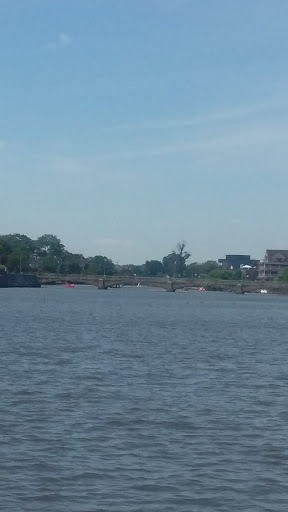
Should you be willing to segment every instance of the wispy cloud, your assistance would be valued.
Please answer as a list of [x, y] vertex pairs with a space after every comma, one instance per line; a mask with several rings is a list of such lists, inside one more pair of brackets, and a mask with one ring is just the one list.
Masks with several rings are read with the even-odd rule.
[[[235, 157], [235, 153], [239, 154], [256, 155], [263, 160], [272, 156], [279, 159], [280, 164], [288, 150], [288, 119], [287, 110], [288, 104], [283, 100], [255, 104], [238, 107], [225, 111], [211, 112], [190, 120], [191, 124], [199, 122], [206, 125], [200, 129], [192, 127], [179, 133], [178, 129], [172, 129], [170, 133], [158, 129], [152, 137], [149, 131], [142, 138], [125, 136], [123, 142], [117, 138], [105, 141], [106, 149], [99, 152], [95, 149], [87, 154], [83, 153], [76, 156], [69, 154], [37, 154], [34, 159], [40, 172], [45, 172], [62, 175], [98, 175], [98, 179], [101, 185], [110, 183], [112, 175], [114, 184], [125, 180], [130, 182], [134, 177], [133, 163], [146, 165], [146, 160], [150, 159], [150, 163], [157, 162], [157, 158], [181, 157], [186, 155], [193, 164], [215, 162], [215, 158]], [[183, 121], [177, 119], [171, 122], [171, 126], [176, 126]], [[117, 242], [105, 238], [105, 243], [111, 246]], [[6, 143], [0, 141], [0, 149]], [[209, 124], [215, 118], [215, 123]], [[228, 120], [224, 124], [221, 120]], [[130, 160], [133, 165], [129, 165]]]
[[134, 159], [168, 155], [179, 153], [190, 153], [198, 151], [221, 151], [252, 147], [262, 147], [288, 141], [288, 124], [278, 125], [268, 124], [266, 125], [260, 125], [249, 129], [245, 127], [232, 133], [231, 131], [227, 131], [218, 136], [209, 136], [203, 135], [199, 138], [191, 137], [184, 142], [173, 141], [166, 144], [154, 146], [148, 144], [143, 148], [143, 144], [141, 149], [132, 149], [128, 151], [116, 153], [112, 153], [100, 155], [94, 159], [97, 161], [129, 160]]
[[288, 108], [288, 100], [278, 101], [271, 101], [267, 100], [262, 102], [248, 105], [244, 105], [236, 107], [230, 109], [216, 110], [204, 113], [189, 118], [167, 119], [152, 119], [152, 120], [128, 124], [119, 124], [113, 127], [112, 130], [147, 129], [153, 129], [190, 127], [204, 125], [209, 125], [244, 120], [253, 116], [282, 112]]
[[43, 49], [49, 51], [54, 51], [58, 50], [65, 49], [71, 45], [72, 43], [72, 37], [66, 33], [62, 33], [58, 35], [58, 37], [54, 40], [49, 42], [43, 46]]
[[[99, 173], [100, 179], [107, 180], [106, 172], [103, 172], [102, 164], [137, 160], [141, 160], [159, 157], [171, 156], [179, 154], [192, 154], [195, 160], [203, 156], [208, 159], [217, 154], [231, 154], [235, 151], [241, 150], [254, 150], [262, 152], [276, 146], [286, 148], [288, 141], [288, 123], [284, 121], [283, 122], [265, 123], [257, 123], [249, 127], [245, 125], [232, 130], [230, 125], [221, 133], [217, 130], [215, 133], [207, 134], [206, 133], [190, 135], [183, 140], [183, 138], [176, 137], [165, 143], [155, 143], [147, 142], [138, 146], [121, 151], [113, 151], [112, 147], [109, 153], [96, 154], [88, 156], [74, 157], [55, 155], [43, 159], [39, 168], [43, 167], [57, 174], [77, 175], [80, 174], [90, 174]], [[122, 175], [126, 173], [130, 180], [131, 174], [127, 171], [120, 170]], [[115, 169], [113, 164], [111, 170]]]

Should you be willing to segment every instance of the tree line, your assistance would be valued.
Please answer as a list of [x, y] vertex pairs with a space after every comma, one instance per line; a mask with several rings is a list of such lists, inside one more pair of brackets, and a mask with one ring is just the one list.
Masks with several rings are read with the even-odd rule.
[[176, 277], [203, 277], [208, 276], [215, 279], [241, 279], [241, 270], [222, 270], [216, 261], [207, 261], [203, 263], [191, 262], [191, 254], [187, 251], [185, 242], [178, 243], [175, 249], [161, 260], [151, 259], [140, 265], [129, 264], [123, 265], [115, 264], [112, 260], [104, 255], [96, 255], [92, 257], [85, 257], [81, 254], [68, 252], [59, 238], [52, 234], [45, 234], [34, 240], [23, 234], [0, 235], [0, 266], [10, 273], [47, 273], [105, 275], [130, 275], [146, 277], [161, 277], [165, 276]]

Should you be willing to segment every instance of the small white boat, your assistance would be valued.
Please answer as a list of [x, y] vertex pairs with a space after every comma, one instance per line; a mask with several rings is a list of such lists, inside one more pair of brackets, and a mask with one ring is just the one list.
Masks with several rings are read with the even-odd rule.
[[268, 293], [266, 289], [261, 289], [260, 292], [262, 294], [267, 294]]

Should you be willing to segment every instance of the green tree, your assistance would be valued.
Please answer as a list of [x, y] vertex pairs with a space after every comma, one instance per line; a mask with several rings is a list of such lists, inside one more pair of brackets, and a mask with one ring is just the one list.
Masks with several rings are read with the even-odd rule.
[[132, 275], [140, 276], [144, 276], [145, 274], [145, 265], [138, 265], [130, 264], [122, 265], [116, 264], [118, 265], [115, 265], [114, 273], [117, 275], [122, 276], [134, 276]]
[[178, 276], [179, 274], [179, 277], [183, 277], [186, 269], [186, 261], [190, 258], [191, 254], [185, 250], [186, 248], [186, 242], [182, 241], [184, 242], [180, 242], [177, 244], [176, 255], [176, 271]]
[[128, 265], [129, 269], [133, 275], [140, 276], [144, 276], [145, 274], [145, 265]]
[[43, 273], [52, 273], [57, 274], [60, 270], [60, 264], [59, 260], [55, 257], [49, 254], [44, 257], [42, 257], [38, 263], [38, 272]]
[[207, 277], [212, 279], [227, 280], [239, 280], [242, 278], [242, 274], [241, 270], [228, 270], [220, 269], [221, 268], [209, 272]]
[[186, 242], [178, 242], [176, 250], [164, 257], [162, 261], [163, 265], [163, 269], [166, 274], [170, 276], [183, 277], [185, 273], [187, 265], [187, 261], [191, 255], [186, 250]]
[[107, 258], [106, 256], [98, 255], [96, 257], [90, 258], [85, 267], [85, 273], [87, 274], [100, 275], [113, 275], [115, 270], [115, 266], [111, 259]]
[[282, 282], [288, 282], [288, 268], [285, 268], [285, 269], [281, 271], [281, 272], [277, 277], [277, 281]]
[[40, 257], [44, 257], [48, 255], [54, 257], [60, 257], [63, 255], [65, 248], [61, 241], [57, 236], [50, 234], [44, 234], [37, 239], [35, 243], [37, 253]]
[[35, 246], [34, 245], [34, 241], [26, 235], [17, 233], [15, 234], [2, 235], [0, 238], [8, 243], [12, 250], [17, 250], [22, 252], [26, 254], [31, 254], [34, 250]]
[[211, 271], [219, 269], [219, 265], [216, 261], [212, 261], [208, 261], [203, 263], [200, 263], [194, 262], [186, 266], [185, 276], [188, 277], [192, 277], [190, 278], [196, 277], [198, 278], [206, 276]]
[[20, 250], [14, 250], [8, 257], [7, 264], [7, 268], [8, 272], [19, 273], [29, 273], [31, 270], [29, 259], [29, 254], [25, 253]]
[[59, 273], [60, 271], [61, 263], [65, 253], [65, 248], [60, 239], [56, 236], [52, 234], [45, 234], [37, 238], [35, 242], [35, 249], [32, 257], [33, 261], [31, 264], [38, 272]]
[[67, 251], [65, 251], [61, 258], [60, 264], [59, 267], [59, 272], [63, 274], [81, 274], [85, 268], [86, 260], [82, 254], [74, 254], [70, 253]]
[[12, 248], [10, 244], [6, 241], [5, 237], [0, 237], [0, 264], [4, 265], [5, 267], [7, 264], [8, 258], [9, 256], [12, 252]]
[[8, 272], [31, 272], [30, 261], [30, 257], [33, 252], [34, 248], [34, 244], [32, 240], [27, 236], [22, 234], [10, 234], [6, 235], [2, 235], [0, 238], [0, 262], [6, 265]]
[[206, 275], [210, 273], [211, 271], [220, 269], [219, 268], [219, 264], [215, 261], [211, 260], [206, 261], [206, 262], [199, 264], [199, 274], [202, 275]]
[[163, 271], [164, 271], [162, 262], [157, 260], [148, 260], [145, 262], [144, 271], [145, 275], [148, 276], [154, 277], [163, 275]]
[[169, 276], [171, 276], [171, 277], [176, 275], [176, 254], [174, 251], [166, 256], [164, 256], [162, 262], [164, 273]]

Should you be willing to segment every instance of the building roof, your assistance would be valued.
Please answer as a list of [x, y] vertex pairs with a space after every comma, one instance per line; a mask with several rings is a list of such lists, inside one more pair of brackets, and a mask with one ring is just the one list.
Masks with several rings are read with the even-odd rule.
[[280, 255], [284, 257], [284, 260], [287, 264], [288, 262], [288, 250], [275, 250], [267, 249], [266, 252], [266, 257], [268, 261], [270, 261], [278, 255]]
[[231, 258], [246, 258], [250, 259], [250, 255], [244, 254], [227, 254], [226, 257], [226, 259]]

